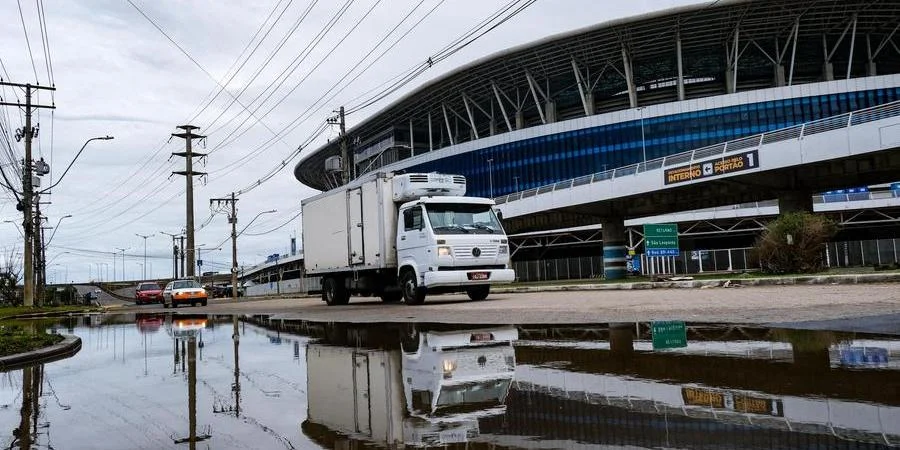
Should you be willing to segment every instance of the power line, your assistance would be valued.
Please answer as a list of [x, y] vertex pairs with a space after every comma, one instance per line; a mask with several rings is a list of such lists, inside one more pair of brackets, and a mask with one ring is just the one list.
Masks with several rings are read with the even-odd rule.
[[36, 83], [40, 81], [39, 80], [34, 59], [26, 26], [24, 16], [22, 11], [21, 0], [17, 0], [18, 8], [23, 29], [26, 41], [26, 43], [34, 74]]
[[299, 217], [302, 213], [301, 211], [277, 227], [261, 233], [243, 233], [244, 235], [249, 236], [259, 236], [271, 233], [280, 229], [287, 225], [294, 220]]
[[[45, 59], [45, 64], [47, 71], [50, 84], [55, 86], [55, 81], [52, 66], [52, 62], [50, 52], [49, 38], [46, 23], [46, 18], [43, 5], [43, 0], [35, 0], [41, 33], [43, 50]], [[50, 97], [53, 97], [52, 92]]]

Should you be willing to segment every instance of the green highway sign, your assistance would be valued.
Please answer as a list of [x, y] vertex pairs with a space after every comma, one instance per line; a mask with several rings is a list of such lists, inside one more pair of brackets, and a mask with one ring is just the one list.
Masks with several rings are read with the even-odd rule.
[[685, 321], [656, 321], [651, 323], [652, 345], [654, 350], [662, 349], [683, 348], [687, 346], [686, 329]]
[[644, 234], [644, 245], [647, 256], [679, 256], [678, 228], [676, 224], [646, 224], [643, 226]]

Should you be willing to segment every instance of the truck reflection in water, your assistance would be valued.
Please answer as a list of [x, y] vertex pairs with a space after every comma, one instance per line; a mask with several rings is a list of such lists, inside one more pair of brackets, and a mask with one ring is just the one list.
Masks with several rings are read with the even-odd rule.
[[[515, 372], [515, 353], [513, 344], [519, 334], [513, 326], [442, 331], [436, 330], [407, 332], [395, 342], [375, 339], [368, 343], [360, 340], [358, 346], [344, 346], [313, 342], [307, 346], [308, 389], [308, 418], [302, 425], [305, 434], [327, 447], [340, 446], [340, 442], [357, 440], [384, 445], [428, 446], [470, 442], [479, 435], [479, 419], [503, 415], [506, 410], [505, 404]], [[367, 336], [364, 329], [360, 334], [350, 330], [356, 337]]]

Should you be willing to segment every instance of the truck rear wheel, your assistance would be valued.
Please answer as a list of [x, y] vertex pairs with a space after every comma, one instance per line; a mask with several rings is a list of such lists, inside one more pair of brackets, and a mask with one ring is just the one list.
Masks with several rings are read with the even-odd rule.
[[350, 296], [349, 293], [343, 283], [343, 279], [330, 277], [323, 280], [322, 297], [328, 306], [344, 305], [348, 304]]
[[415, 272], [411, 270], [406, 270], [401, 277], [401, 286], [404, 300], [407, 305], [419, 305], [424, 303], [426, 292], [425, 288], [419, 287], [416, 278]]
[[482, 286], [476, 286], [468, 288], [466, 292], [470, 299], [474, 301], [478, 301], [483, 300], [487, 298], [490, 292], [490, 285], [484, 285]]

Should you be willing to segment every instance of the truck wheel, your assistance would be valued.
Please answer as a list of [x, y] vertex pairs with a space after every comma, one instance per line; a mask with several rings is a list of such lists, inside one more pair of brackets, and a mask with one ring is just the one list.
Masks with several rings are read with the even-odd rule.
[[403, 299], [403, 293], [399, 291], [390, 291], [386, 292], [383, 292], [380, 297], [384, 303], [396, 303]]
[[349, 302], [349, 294], [343, 284], [342, 279], [332, 278], [326, 278], [323, 282], [322, 298], [328, 306], [345, 305]]
[[486, 299], [488, 297], [490, 290], [490, 285], [484, 285], [482, 286], [476, 286], [468, 288], [466, 292], [470, 299], [474, 301], [478, 301]]
[[424, 302], [426, 293], [425, 289], [418, 286], [415, 272], [411, 270], [407, 270], [401, 277], [401, 285], [403, 297], [406, 304], [411, 305], [419, 305]]

